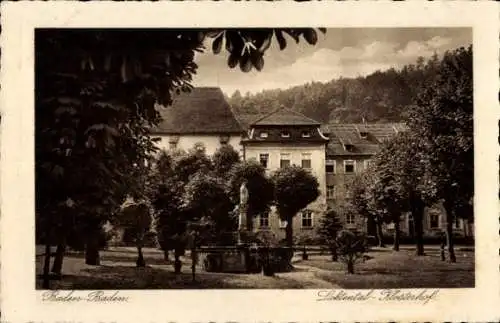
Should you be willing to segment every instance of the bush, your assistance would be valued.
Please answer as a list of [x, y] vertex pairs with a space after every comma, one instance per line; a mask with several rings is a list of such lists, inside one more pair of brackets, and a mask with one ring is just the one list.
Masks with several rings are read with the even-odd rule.
[[357, 261], [362, 260], [365, 253], [367, 249], [367, 239], [363, 234], [350, 231], [351, 230], [343, 230], [339, 232], [336, 240], [337, 244], [337, 251], [339, 258], [346, 266], [348, 274], [354, 274], [354, 266]]

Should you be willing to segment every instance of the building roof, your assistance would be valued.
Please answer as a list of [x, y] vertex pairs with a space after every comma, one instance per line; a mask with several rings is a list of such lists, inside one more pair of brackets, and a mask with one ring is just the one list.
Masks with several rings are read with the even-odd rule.
[[319, 122], [308, 117], [307, 117], [301, 113], [294, 111], [284, 107], [280, 107], [272, 112], [261, 117], [250, 124], [252, 126], [291, 126], [289, 125], [298, 126], [302, 125], [307, 126], [315, 125], [319, 126], [321, 124]]
[[263, 115], [261, 114], [238, 113], [235, 113], [235, 116], [237, 120], [243, 129], [245, 130], [249, 129], [251, 124], [255, 121], [263, 117]]
[[161, 107], [160, 112], [163, 119], [161, 123], [153, 130], [153, 133], [182, 134], [208, 134], [241, 133], [243, 129], [236, 119], [221, 89], [216, 87], [198, 87], [187, 93], [182, 93], [174, 97], [171, 107]]
[[[398, 133], [407, 130], [407, 126], [403, 123], [381, 123], [379, 124], [326, 124], [321, 127], [322, 132], [330, 139], [327, 148], [327, 155], [372, 155], [379, 151], [381, 143], [393, 137]], [[350, 150], [346, 150], [345, 145], [351, 145]], [[366, 132], [366, 137], [362, 136], [360, 132]]]

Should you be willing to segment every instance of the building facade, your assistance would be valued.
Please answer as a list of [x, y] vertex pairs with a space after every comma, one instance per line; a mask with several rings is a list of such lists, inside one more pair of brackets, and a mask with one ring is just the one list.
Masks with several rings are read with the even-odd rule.
[[[353, 177], [367, 168], [383, 142], [406, 130], [406, 126], [401, 123], [367, 124], [322, 124], [299, 113], [283, 107], [265, 115], [234, 115], [220, 88], [195, 88], [192, 92], [182, 94], [174, 99], [172, 107], [161, 109], [163, 121], [152, 133], [160, 138], [159, 147], [166, 150], [177, 149], [188, 150], [192, 148], [203, 148], [209, 156], [223, 145], [229, 144], [239, 152], [242, 159], [259, 161], [266, 169], [268, 174], [282, 167], [297, 165], [307, 169], [318, 179], [321, 195], [293, 219], [294, 236], [314, 238], [321, 218], [328, 207], [334, 208], [341, 201], [348, 198], [349, 184]], [[254, 230], [270, 234], [279, 240], [284, 239], [286, 223], [280, 220], [274, 209], [268, 214], [264, 214], [254, 219]], [[424, 231], [427, 236], [439, 235], [445, 229], [445, 213], [440, 204], [427, 209], [424, 219]], [[366, 219], [343, 216], [340, 220], [346, 228], [356, 229], [371, 233]], [[459, 218], [454, 225], [456, 235], [469, 236], [473, 235], [473, 226]], [[401, 226], [402, 234], [410, 236], [414, 235], [414, 225], [410, 215], [404, 215], [402, 219]], [[392, 234], [393, 225], [387, 225], [383, 228], [387, 234]]]

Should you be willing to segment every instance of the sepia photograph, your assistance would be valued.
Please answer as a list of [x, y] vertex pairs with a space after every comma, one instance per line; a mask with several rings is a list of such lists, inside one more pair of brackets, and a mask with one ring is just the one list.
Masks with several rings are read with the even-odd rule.
[[474, 287], [474, 185], [472, 29], [468, 28], [401, 28], [131, 29], [56, 29], [35, 29], [35, 48], [36, 286], [43, 289], [236, 289], [240, 288], [277, 289], [340, 288], [354, 289]]
[[499, 190], [498, 137], [499, 108], [498, 3], [472, 2], [325, 2], [137, 2], [51, 2], [2, 3], [0, 81], [0, 215], [0, 309], [4, 322], [281, 322], [438, 322], [499, 321], [500, 282]]

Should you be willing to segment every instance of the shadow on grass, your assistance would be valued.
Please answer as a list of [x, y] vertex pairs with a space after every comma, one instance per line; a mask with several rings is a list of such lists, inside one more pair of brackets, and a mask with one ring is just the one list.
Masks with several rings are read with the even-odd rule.
[[[83, 269], [81, 275], [63, 275], [62, 280], [52, 282], [51, 289], [72, 289], [76, 290], [89, 289], [160, 289], [175, 289], [232, 288], [224, 280], [224, 276], [213, 275], [201, 272], [196, 274], [196, 281], [192, 281], [192, 277], [190, 273], [182, 273], [178, 275], [171, 271], [148, 267], [139, 268], [130, 266], [101, 266], [89, 269]], [[37, 289], [40, 289], [41, 280], [37, 282]]]

